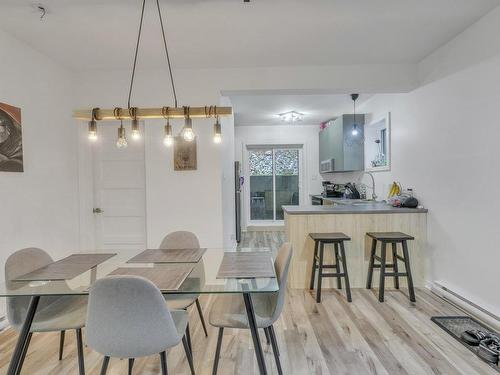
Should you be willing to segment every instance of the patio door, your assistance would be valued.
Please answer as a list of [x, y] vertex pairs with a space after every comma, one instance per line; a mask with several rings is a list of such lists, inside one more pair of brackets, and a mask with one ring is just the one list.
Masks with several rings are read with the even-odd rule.
[[250, 224], [258, 224], [281, 223], [284, 219], [283, 205], [299, 205], [300, 201], [302, 180], [301, 166], [302, 148], [298, 146], [281, 146], [247, 146], [247, 167], [249, 184], [248, 195], [248, 219]]

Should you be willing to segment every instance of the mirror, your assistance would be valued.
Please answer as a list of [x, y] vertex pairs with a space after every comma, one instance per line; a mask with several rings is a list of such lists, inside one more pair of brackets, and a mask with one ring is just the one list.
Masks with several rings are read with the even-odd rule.
[[365, 157], [365, 170], [373, 172], [378, 171], [385, 171], [390, 170], [390, 129], [391, 115], [389, 111], [384, 117], [376, 119], [365, 126], [365, 140], [364, 144], [365, 150], [364, 149]]

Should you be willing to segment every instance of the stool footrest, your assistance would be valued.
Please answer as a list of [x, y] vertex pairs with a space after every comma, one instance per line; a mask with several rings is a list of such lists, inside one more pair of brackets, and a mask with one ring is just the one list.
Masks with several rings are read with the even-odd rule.
[[347, 275], [344, 273], [320, 273], [322, 274], [318, 276], [325, 277], [344, 277]]
[[395, 272], [387, 273], [388, 272], [384, 273], [384, 276], [387, 277], [392, 277], [396, 276], [401, 277], [399, 276], [404, 277], [408, 276], [408, 274], [406, 273], [402, 273], [398, 272], [398, 273]]
[[[394, 268], [395, 265], [391, 263], [392, 264], [387, 264], [386, 263], [385, 268]], [[374, 263], [373, 268], [381, 268], [381, 264], [375, 264]]]

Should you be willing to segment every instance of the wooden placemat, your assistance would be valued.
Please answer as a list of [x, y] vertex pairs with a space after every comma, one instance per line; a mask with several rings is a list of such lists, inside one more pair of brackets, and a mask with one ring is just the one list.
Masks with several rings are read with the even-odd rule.
[[111, 258], [117, 254], [115, 253], [94, 253], [90, 254], [74, 254], [19, 277], [13, 281], [44, 281], [69, 280], [87, 271]]
[[173, 291], [178, 290], [192, 270], [196, 266], [193, 264], [167, 264], [157, 267], [141, 268], [137, 267], [123, 268], [118, 268], [108, 275], [133, 276], [140, 276], [152, 281], [161, 291]]
[[148, 249], [128, 260], [127, 263], [197, 263], [202, 257], [206, 250], [205, 248], [198, 248], [194, 249]]
[[217, 279], [230, 278], [269, 278], [276, 277], [273, 260], [270, 252], [232, 252], [230, 253], [225, 253], [217, 274]]

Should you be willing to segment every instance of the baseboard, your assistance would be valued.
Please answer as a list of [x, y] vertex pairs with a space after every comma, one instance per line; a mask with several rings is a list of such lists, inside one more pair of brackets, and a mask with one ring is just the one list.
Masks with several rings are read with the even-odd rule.
[[431, 290], [431, 292], [462, 310], [466, 313], [479, 320], [498, 331], [500, 330], [500, 317], [478, 305], [438, 282], [431, 282], [427, 284], [427, 288]]

